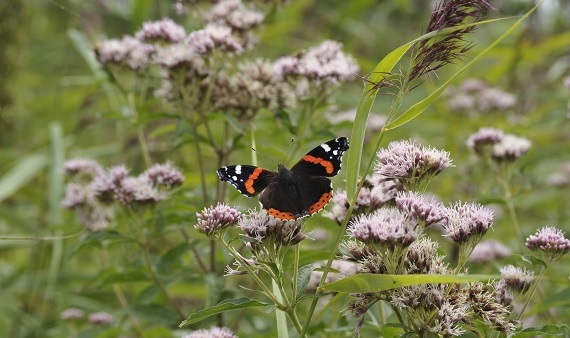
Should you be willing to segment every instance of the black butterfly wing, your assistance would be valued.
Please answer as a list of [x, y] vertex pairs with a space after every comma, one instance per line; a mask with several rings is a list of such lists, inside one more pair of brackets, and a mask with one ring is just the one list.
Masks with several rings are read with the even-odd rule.
[[223, 181], [229, 182], [231, 184], [242, 194], [248, 197], [253, 197], [257, 195], [261, 192], [277, 178], [278, 174], [275, 172], [254, 166], [246, 165], [234, 165], [223, 167], [217, 170], [218, 177]]
[[298, 175], [289, 171], [295, 179], [293, 180], [284, 180], [282, 175], [280, 181], [276, 181], [269, 184], [259, 197], [260, 202], [264, 210], [270, 215], [283, 220], [289, 220], [311, 215], [323, 209], [328, 203], [332, 197], [332, 189], [331, 182], [327, 177], [315, 176]]
[[297, 174], [313, 176], [321, 176], [332, 177], [338, 174], [341, 168], [342, 156], [345, 151], [349, 149], [349, 143], [347, 137], [340, 137], [322, 144], [319, 146], [313, 149], [292, 167], [291, 170]]

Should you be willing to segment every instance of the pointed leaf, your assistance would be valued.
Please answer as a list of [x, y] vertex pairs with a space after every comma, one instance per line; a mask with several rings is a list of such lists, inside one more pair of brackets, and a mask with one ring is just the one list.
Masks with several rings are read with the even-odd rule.
[[314, 266], [310, 264], [306, 265], [299, 268], [297, 282], [296, 298], [298, 299], [304, 294], [306, 290], [311, 277], [311, 274], [314, 268]]
[[213, 315], [227, 311], [246, 308], [254, 307], [267, 306], [271, 304], [259, 302], [245, 297], [241, 298], [235, 299], [225, 300], [212, 307], [205, 309], [199, 311], [191, 315], [178, 326], [181, 327], [187, 326], [200, 321]]
[[564, 325], [546, 325], [541, 327], [535, 327], [527, 328], [516, 334], [512, 337], [520, 338], [527, 337], [533, 337], [543, 335], [565, 336], [569, 330], [568, 326]]

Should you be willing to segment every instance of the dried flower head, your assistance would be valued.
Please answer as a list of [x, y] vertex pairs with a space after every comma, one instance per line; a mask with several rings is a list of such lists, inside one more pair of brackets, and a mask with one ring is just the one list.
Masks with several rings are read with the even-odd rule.
[[238, 336], [233, 333], [229, 328], [223, 327], [212, 327], [209, 329], [203, 329], [197, 330], [187, 335], [185, 335], [181, 338], [238, 338]]
[[250, 30], [260, 25], [264, 18], [264, 14], [256, 10], [247, 8], [240, 0], [222, 0], [208, 11], [205, 15], [205, 22], [231, 27], [232, 30], [242, 32]]
[[100, 42], [95, 49], [95, 53], [98, 61], [103, 65], [113, 64], [122, 65], [126, 65], [129, 69], [138, 70], [145, 68], [150, 62], [155, 51], [155, 47], [149, 44], [144, 43], [139, 40], [129, 36], [125, 36], [122, 40], [113, 39]]
[[63, 170], [65, 175], [71, 177], [75, 177], [91, 179], [99, 174], [103, 171], [102, 167], [95, 161], [90, 159], [79, 158], [76, 158], [68, 160], [64, 163]]
[[135, 37], [142, 41], [151, 42], [155, 42], [176, 43], [182, 41], [186, 36], [186, 32], [184, 28], [176, 23], [170, 18], [165, 18], [158, 21], [152, 21], [144, 22], [142, 28], [136, 32]]
[[184, 177], [180, 171], [174, 167], [171, 163], [168, 162], [163, 164], [155, 164], [140, 175], [146, 176], [154, 185], [172, 187], [181, 185], [184, 181]]
[[422, 237], [411, 244], [407, 252], [405, 263], [406, 267], [406, 273], [411, 274], [430, 273], [432, 264], [436, 258], [439, 245], [438, 243], [426, 237]]
[[511, 313], [508, 307], [502, 304], [495, 295], [492, 285], [476, 282], [468, 284], [468, 301], [475, 316], [482, 319], [486, 323], [491, 324], [495, 330], [509, 334], [517, 328], [509, 320]]
[[442, 203], [437, 200], [433, 197], [428, 197], [419, 193], [411, 191], [413, 192], [399, 192], [395, 199], [396, 200], [396, 204], [399, 210], [417, 221], [417, 223], [426, 227], [439, 222], [445, 217], [446, 210]]
[[457, 202], [446, 209], [446, 215], [442, 222], [443, 227], [446, 232], [448, 237], [458, 244], [463, 244], [469, 241], [474, 245], [484, 236], [492, 224], [494, 215], [492, 210], [476, 203], [465, 203]]
[[534, 235], [529, 236], [526, 241], [526, 246], [532, 251], [540, 253], [545, 260], [550, 261], [563, 256], [570, 251], [570, 240], [566, 239], [563, 231], [554, 227], [546, 226], [537, 231]]
[[88, 319], [88, 320], [91, 324], [98, 325], [103, 325], [112, 323], [114, 320], [114, 316], [106, 312], [96, 312], [89, 314]]
[[387, 147], [377, 152], [378, 162], [375, 167], [377, 173], [389, 179], [397, 179], [410, 190], [416, 190], [420, 184], [427, 184], [434, 177], [440, 173], [446, 168], [452, 165], [448, 152], [429, 147], [420, 147], [420, 144], [415, 141], [409, 140], [391, 142]]
[[209, 237], [221, 235], [230, 227], [237, 225], [243, 216], [238, 210], [223, 203], [218, 203], [215, 207], [213, 206], [206, 208], [199, 213], [196, 213], [197, 219], [197, 224], [194, 226], [197, 231], [204, 234]]
[[532, 143], [528, 139], [509, 134], [506, 134], [500, 141], [494, 144], [491, 151], [491, 155], [494, 160], [499, 161], [514, 161], [522, 156], [527, 153], [530, 148]]
[[[465, 35], [476, 29], [476, 26], [470, 26], [457, 29], [445, 34], [438, 35], [433, 38], [419, 42], [412, 64], [413, 64], [409, 79], [410, 82], [426, 74], [434, 71], [461, 58], [471, 47], [465, 40]], [[436, 5], [429, 22], [426, 32], [436, 32], [446, 28], [451, 28], [460, 26], [468, 23], [480, 21], [487, 10], [493, 7], [484, 0], [442, 0]]]
[[490, 150], [494, 144], [501, 142], [504, 137], [503, 131], [497, 129], [491, 128], [480, 128], [476, 133], [470, 135], [466, 143], [470, 150], [478, 154], [483, 154]]
[[494, 261], [511, 255], [512, 252], [511, 249], [500, 242], [495, 240], [485, 240], [487, 241], [482, 241], [476, 245], [469, 259], [470, 261], [480, 263], [485, 263]]
[[512, 265], [508, 265], [501, 268], [500, 270], [502, 278], [504, 279], [506, 284], [510, 289], [516, 293], [522, 294], [526, 292], [530, 287], [534, 279], [534, 272], [525, 268], [521, 269]]

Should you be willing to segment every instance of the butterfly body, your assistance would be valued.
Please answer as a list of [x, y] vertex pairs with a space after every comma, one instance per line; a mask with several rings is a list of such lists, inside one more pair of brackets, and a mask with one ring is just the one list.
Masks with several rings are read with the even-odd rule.
[[280, 164], [277, 172], [250, 165], [236, 165], [219, 168], [217, 172], [220, 179], [229, 182], [245, 196], [252, 197], [259, 195], [259, 200], [264, 210], [270, 215], [283, 220], [295, 219], [311, 215], [323, 209], [328, 203], [332, 197], [332, 185], [329, 177], [333, 177], [339, 172], [343, 153], [349, 148], [348, 139], [343, 136], [326, 142], [310, 151], [290, 169]]

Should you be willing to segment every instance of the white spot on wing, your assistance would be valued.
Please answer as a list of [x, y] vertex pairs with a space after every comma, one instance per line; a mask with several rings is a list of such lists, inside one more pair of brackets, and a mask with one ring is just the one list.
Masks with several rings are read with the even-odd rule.
[[235, 168], [235, 170], [236, 174], [240, 175], [241, 173], [242, 166], [241, 165], [237, 165]]
[[328, 144], [324, 143], [326, 144], [322, 144], [321, 147], [326, 151], [324, 152], [329, 152], [331, 151], [331, 147]]

